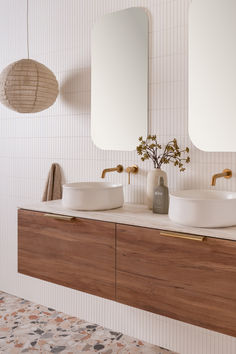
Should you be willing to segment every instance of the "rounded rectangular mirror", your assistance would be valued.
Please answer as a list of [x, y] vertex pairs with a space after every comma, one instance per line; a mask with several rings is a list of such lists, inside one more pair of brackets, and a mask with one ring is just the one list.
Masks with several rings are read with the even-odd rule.
[[137, 144], [138, 137], [147, 134], [148, 110], [148, 16], [143, 8], [131, 8], [107, 15], [101, 18], [95, 25], [92, 34], [92, 53], [91, 76], [92, 81], [91, 114], [91, 132], [93, 141], [97, 147], [102, 149], [117, 150], [134, 150]]
[[195, 145], [199, 148], [206, 151], [236, 151], [236, 141], [235, 137], [236, 127], [236, 22], [235, 18], [236, 14], [236, 0], [193, 0], [190, 7], [189, 36], [189, 131], [190, 137]]

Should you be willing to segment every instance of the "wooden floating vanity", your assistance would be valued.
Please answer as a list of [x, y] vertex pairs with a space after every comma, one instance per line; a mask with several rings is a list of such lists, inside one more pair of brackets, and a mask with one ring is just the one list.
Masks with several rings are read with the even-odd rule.
[[[230, 335], [236, 337], [236, 228], [216, 229], [198, 229], [175, 225], [168, 220], [167, 216], [158, 216], [141, 207], [130, 206], [120, 209], [103, 212], [86, 212], [66, 211], [61, 208], [59, 202], [46, 202], [18, 210], [18, 271], [24, 274], [102, 297], [168, 317]], [[136, 226], [129, 224], [140, 223]]]

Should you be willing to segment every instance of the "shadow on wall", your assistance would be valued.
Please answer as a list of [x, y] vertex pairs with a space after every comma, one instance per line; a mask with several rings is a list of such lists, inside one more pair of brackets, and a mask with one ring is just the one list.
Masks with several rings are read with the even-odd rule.
[[63, 101], [68, 105], [73, 108], [77, 111], [85, 113], [90, 113], [91, 109], [91, 68], [84, 68], [71, 72], [60, 85], [60, 96]]

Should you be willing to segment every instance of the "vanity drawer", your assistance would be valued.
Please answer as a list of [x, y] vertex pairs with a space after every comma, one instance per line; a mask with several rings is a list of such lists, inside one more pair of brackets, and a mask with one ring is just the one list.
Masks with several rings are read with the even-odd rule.
[[200, 238], [193, 235], [181, 235], [170, 232], [170, 236], [182, 236], [180, 237], [169, 237], [164, 231], [146, 228], [123, 225], [117, 225], [117, 301], [149, 311], [231, 335], [236, 336], [236, 242], [213, 238]]
[[115, 225], [111, 223], [96, 221], [92, 220], [66, 217], [61, 219], [53, 218], [59, 216], [50, 214], [46, 215], [40, 212], [34, 212], [26, 210], [18, 210], [18, 272], [24, 274], [95, 295], [111, 299], [115, 299]]

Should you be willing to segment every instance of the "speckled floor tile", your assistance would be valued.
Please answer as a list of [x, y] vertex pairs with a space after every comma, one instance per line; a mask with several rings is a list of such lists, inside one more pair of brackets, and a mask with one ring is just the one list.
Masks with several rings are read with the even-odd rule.
[[65, 353], [69, 354], [80, 353], [96, 353], [107, 354], [122, 353], [133, 354], [137, 353], [146, 354], [175, 354], [167, 350], [110, 330], [98, 325], [89, 323], [74, 317], [69, 316], [56, 310], [39, 305], [0, 291], [0, 353], [12, 354], [25, 353]]

